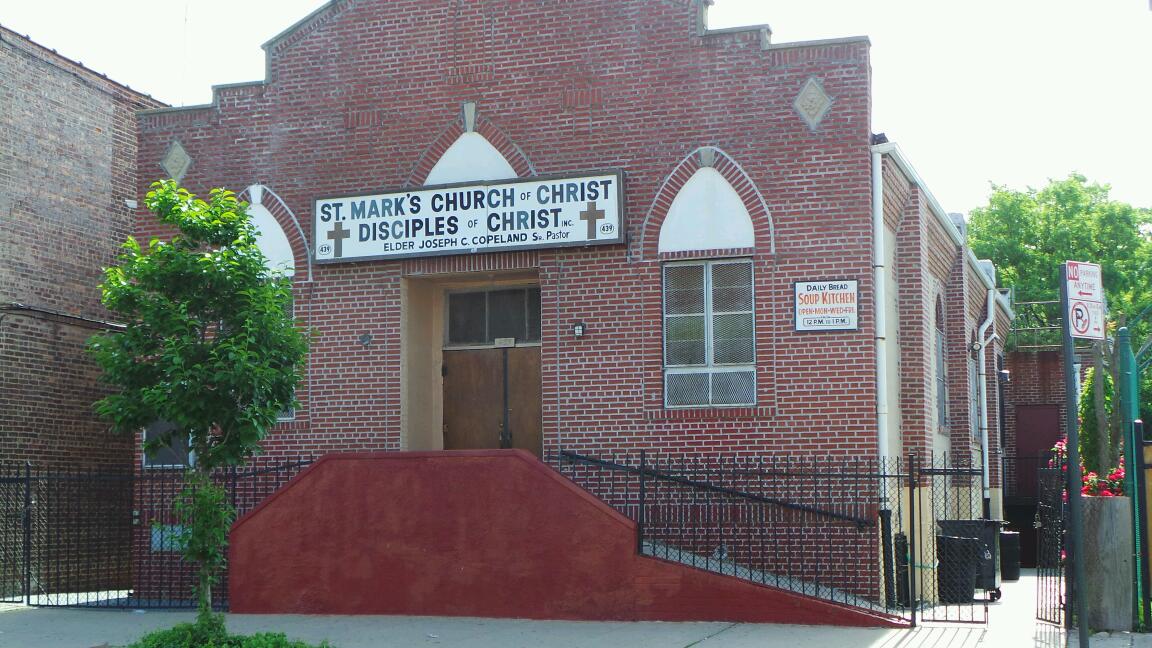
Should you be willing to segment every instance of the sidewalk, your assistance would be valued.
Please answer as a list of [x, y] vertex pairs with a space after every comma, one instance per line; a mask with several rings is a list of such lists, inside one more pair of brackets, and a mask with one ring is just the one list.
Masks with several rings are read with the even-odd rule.
[[[606, 647], [679, 648], [690, 646], [726, 648], [749, 648], [753, 646], [907, 646], [911, 644], [891, 643], [903, 631], [782, 625], [714, 623], [582, 622], [430, 617], [258, 615], [228, 615], [227, 624], [231, 632], [280, 631], [296, 639], [317, 642], [326, 638], [336, 648], [402, 648], [424, 646], [496, 648], [525, 648], [541, 646], [564, 648]], [[153, 612], [109, 611], [19, 607], [0, 608], [0, 648], [89, 648], [107, 643], [116, 646], [137, 639], [146, 632], [193, 619], [192, 612]]]
[[[989, 626], [930, 626], [907, 630], [886, 630], [813, 626], [717, 623], [599, 622], [541, 621], [439, 617], [255, 615], [228, 615], [228, 629], [239, 634], [266, 631], [286, 632], [290, 637], [315, 642], [327, 639], [335, 648], [397, 648], [418, 646], [508, 648], [545, 646], [563, 648], [629, 647], [644, 648], [732, 648], [813, 646], [820, 648], [1063, 648], [1065, 639], [1061, 629], [1035, 621], [1035, 578], [1027, 570], [1019, 582], [1003, 584], [1004, 598], [989, 606]], [[28, 607], [0, 604], [0, 648], [84, 648], [123, 645], [150, 631], [193, 619], [193, 612], [96, 610]], [[1152, 648], [1152, 635], [1093, 636], [1092, 648]], [[1070, 645], [1077, 645], [1074, 633]]]

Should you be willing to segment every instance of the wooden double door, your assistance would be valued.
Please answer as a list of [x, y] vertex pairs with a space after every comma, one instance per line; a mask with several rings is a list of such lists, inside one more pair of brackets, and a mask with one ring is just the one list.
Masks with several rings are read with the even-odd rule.
[[542, 448], [540, 346], [521, 346], [498, 348], [444, 349], [443, 354], [444, 449], [476, 449], [519, 448], [541, 456]]

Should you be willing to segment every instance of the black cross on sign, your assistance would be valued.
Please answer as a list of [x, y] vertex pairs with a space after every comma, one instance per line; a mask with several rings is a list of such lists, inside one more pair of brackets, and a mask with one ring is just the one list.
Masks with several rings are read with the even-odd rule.
[[333, 241], [334, 247], [334, 258], [342, 258], [342, 241], [350, 237], [350, 230], [343, 230], [342, 223], [338, 221], [333, 229], [327, 233], [327, 238]]
[[605, 211], [596, 208], [596, 203], [593, 201], [587, 203], [587, 210], [580, 213], [580, 220], [587, 221], [587, 240], [596, 240], [596, 226], [597, 222], [605, 217]]

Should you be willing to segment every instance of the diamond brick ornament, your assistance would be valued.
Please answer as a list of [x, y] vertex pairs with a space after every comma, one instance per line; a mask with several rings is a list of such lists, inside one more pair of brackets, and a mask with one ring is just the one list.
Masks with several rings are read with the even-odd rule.
[[167, 175], [178, 182], [180, 182], [190, 167], [192, 162], [191, 157], [183, 147], [178, 140], [174, 140], [161, 161], [160, 165]]
[[814, 77], [810, 77], [806, 82], [796, 97], [793, 104], [796, 110], [811, 130], [816, 130], [832, 106], [833, 102], [823, 88], [821, 83]]

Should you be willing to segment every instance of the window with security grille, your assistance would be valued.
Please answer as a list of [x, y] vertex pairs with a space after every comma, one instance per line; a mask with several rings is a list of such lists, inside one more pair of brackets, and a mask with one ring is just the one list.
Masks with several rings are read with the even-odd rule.
[[935, 354], [935, 361], [936, 403], [938, 431], [946, 434], [948, 423], [948, 395], [946, 366], [945, 341], [943, 310], [938, 298], [936, 309]]
[[144, 440], [145, 446], [143, 464], [145, 468], [167, 468], [186, 467], [190, 465], [190, 451], [187, 438], [172, 434], [176, 426], [166, 421], [157, 421], [144, 428]]
[[700, 261], [664, 265], [664, 383], [665, 406], [670, 408], [753, 405], [756, 400], [753, 280], [751, 262], [747, 260]]

